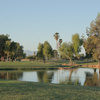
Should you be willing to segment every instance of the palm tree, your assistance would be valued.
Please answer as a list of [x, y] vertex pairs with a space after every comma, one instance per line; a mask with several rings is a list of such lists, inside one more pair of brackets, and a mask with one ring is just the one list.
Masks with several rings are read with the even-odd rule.
[[58, 40], [60, 36], [59, 37], [59, 33], [56, 32], [54, 35], [54, 37], [56, 41], [57, 47], [57, 51], [58, 49]]
[[62, 39], [59, 39], [59, 45], [61, 48]]

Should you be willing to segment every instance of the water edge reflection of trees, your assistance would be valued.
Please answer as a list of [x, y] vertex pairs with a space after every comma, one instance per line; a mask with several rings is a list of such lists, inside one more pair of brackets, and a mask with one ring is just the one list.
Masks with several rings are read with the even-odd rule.
[[0, 79], [6, 79], [9, 80], [7, 79], [12, 80], [16, 80], [23, 77], [23, 72], [0, 72]]
[[68, 78], [67, 76], [65, 81], [61, 81], [60, 79], [60, 84], [75, 85], [81, 85], [81, 83], [80, 83], [78, 78], [76, 78], [72, 79], [72, 74], [77, 72], [77, 68], [73, 69], [68, 69], [69, 73], [70, 71]]
[[[38, 82], [39, 82], [54, 83], [52, 82], [59, 84], [75, 85], [90, 86], [100, 86], [100, 72], [99, 74], [100, 70], [99, 72], [98, 69], [90, 69], [92, 70], [88, 69], [90, 70], [85, 69], [85, 70], [82, 69], [78, 70], [77, 68], [75, 69], [59, 70], [54, 70], [56, 71], [52, 70], [42, 70], [36, 71]], [[0, 72], [0, 79], [4, 79], [13, 80], [24, 79], [22, 78], [26, 76], [23, 76], [23, 72]], [[82, 79], [81, 81], [79, 76], [82, 74], [79, 72], [82, 72], [83, 70], [83, 74], [84, 76], [83, 75]], [[32, 76], [29, 77], [34, 77], [35, 79], [34, 72], [33, 75], [31, 74], [30, 75], [32, 75]], [[85, 78], [85, 81], [83, 81], [84, 79]], [[84, 77], [85, 75], [86, 77]], [[28, 74], [29, 75], [29, 72]]]
[[[96, 71], [96, 69], [94, 69], [94, 73], [93, 74], [89, 72], [84, 73], [86, 74], [86, 79], [84, 83], [84, 86], [99, 86], [99, 79], [98, 75]], [[100, 75], [99, 74], [99, 76], [100, 76]]]
[[52, 79], [52, 78], [54, 74], [53, 72], [41, 71], [37, 71], [38, 81], [41, 82], [51, 83]]

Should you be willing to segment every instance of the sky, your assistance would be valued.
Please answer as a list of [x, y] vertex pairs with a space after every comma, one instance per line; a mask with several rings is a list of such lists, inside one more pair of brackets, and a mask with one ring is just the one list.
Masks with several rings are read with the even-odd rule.
[[71, 41], [72, 34], [79, 33], [80, 35], [81, 36], [83, 32], [86, 37], [86, 27], [89, 27], [92, 20], [96, 20], [95, 19], [100, 11], [100, 0], [0, 0], [0, 34], [9, 34], [11, 39], [14, 41], [19, 42], [22, 46], [23, 44], [24, 50], [26, 50], [37, 51], [37, 47], [39, 43], [44, 43], [44, 41], [48, 41], [55, 50], [56, 48], [56, 42], [53, 36], [56, 32], [58, 32], [60, 36], [60, 38], [64, 41], [62, 42], [67, 42]]

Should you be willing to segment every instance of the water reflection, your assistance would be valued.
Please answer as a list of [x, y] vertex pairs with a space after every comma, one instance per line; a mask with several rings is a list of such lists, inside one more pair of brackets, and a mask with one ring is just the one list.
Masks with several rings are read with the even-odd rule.
[[46, 82], [51, 83], [53, 76], [54, 75], [53, 72], [40, 71], [38, 71], [37, 74], [38, 78], [38, 82]]
[[70, 72], [68, 77], [66, 77], [65, 81], [60, 81], [60, 85], [61, 84], [74, 85], [81, 85], [79, 81], [78, 77], [74, 79], [73, 80], [72, 74], [75, 73], [76, 74], [78, 69], [68, 69], [69, 73]]
[[77, 85], [86, 86], [99, 86], [100, 82], [100, 78], [99, 75], [100, 77], [99, 71], [98, 69], [84, 68], [77, 68], [79, 69], [74, 69], [58, 70], [59, 69], [53, 70], [54, 69], [50, 70], [35, 70], [31, 71], [19, 72], [0, 72], [0, 79], [16, 80], [24, 81], [39, 82], [45, 82], [59, 84]]
[[23, 77], [23, 73], [21, 72], [16, 73], [18, 72], [14, 73], [16, 72], [1, 72], [0, 75], [0, 79], [7, 79], [12, 80], [16, 80]]
[[96, 69], [94, 69], [94, 73], [93, 74], [89, 72], [84, 73], [86, 74], [86, 79], [84, 85], [85, 86], [99, 86], [99, 80], [98, 75], [96, 71]]

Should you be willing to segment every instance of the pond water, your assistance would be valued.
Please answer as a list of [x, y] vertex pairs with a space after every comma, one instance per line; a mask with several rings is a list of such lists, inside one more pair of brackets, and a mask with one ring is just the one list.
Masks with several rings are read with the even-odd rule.
[[64, 70], [66, 69], [62, 70], [57, 69], [47, 70], [39, 70], [27, 71], [21, 72], [17, 71], [19, 72], [16, 71], [16, 72], [13, 71], [3, 72], [4, 71], [0, 72], [0, 79], [15, 80], [25, 81], [34, 82], [44, 82], [58, 84], [67, 84], [74, 85], [89, 86], [99, 86], [100, 84], [99, 71], [98, 69], [86, 68], [77, 68], [75, 69], [70, 69]]

